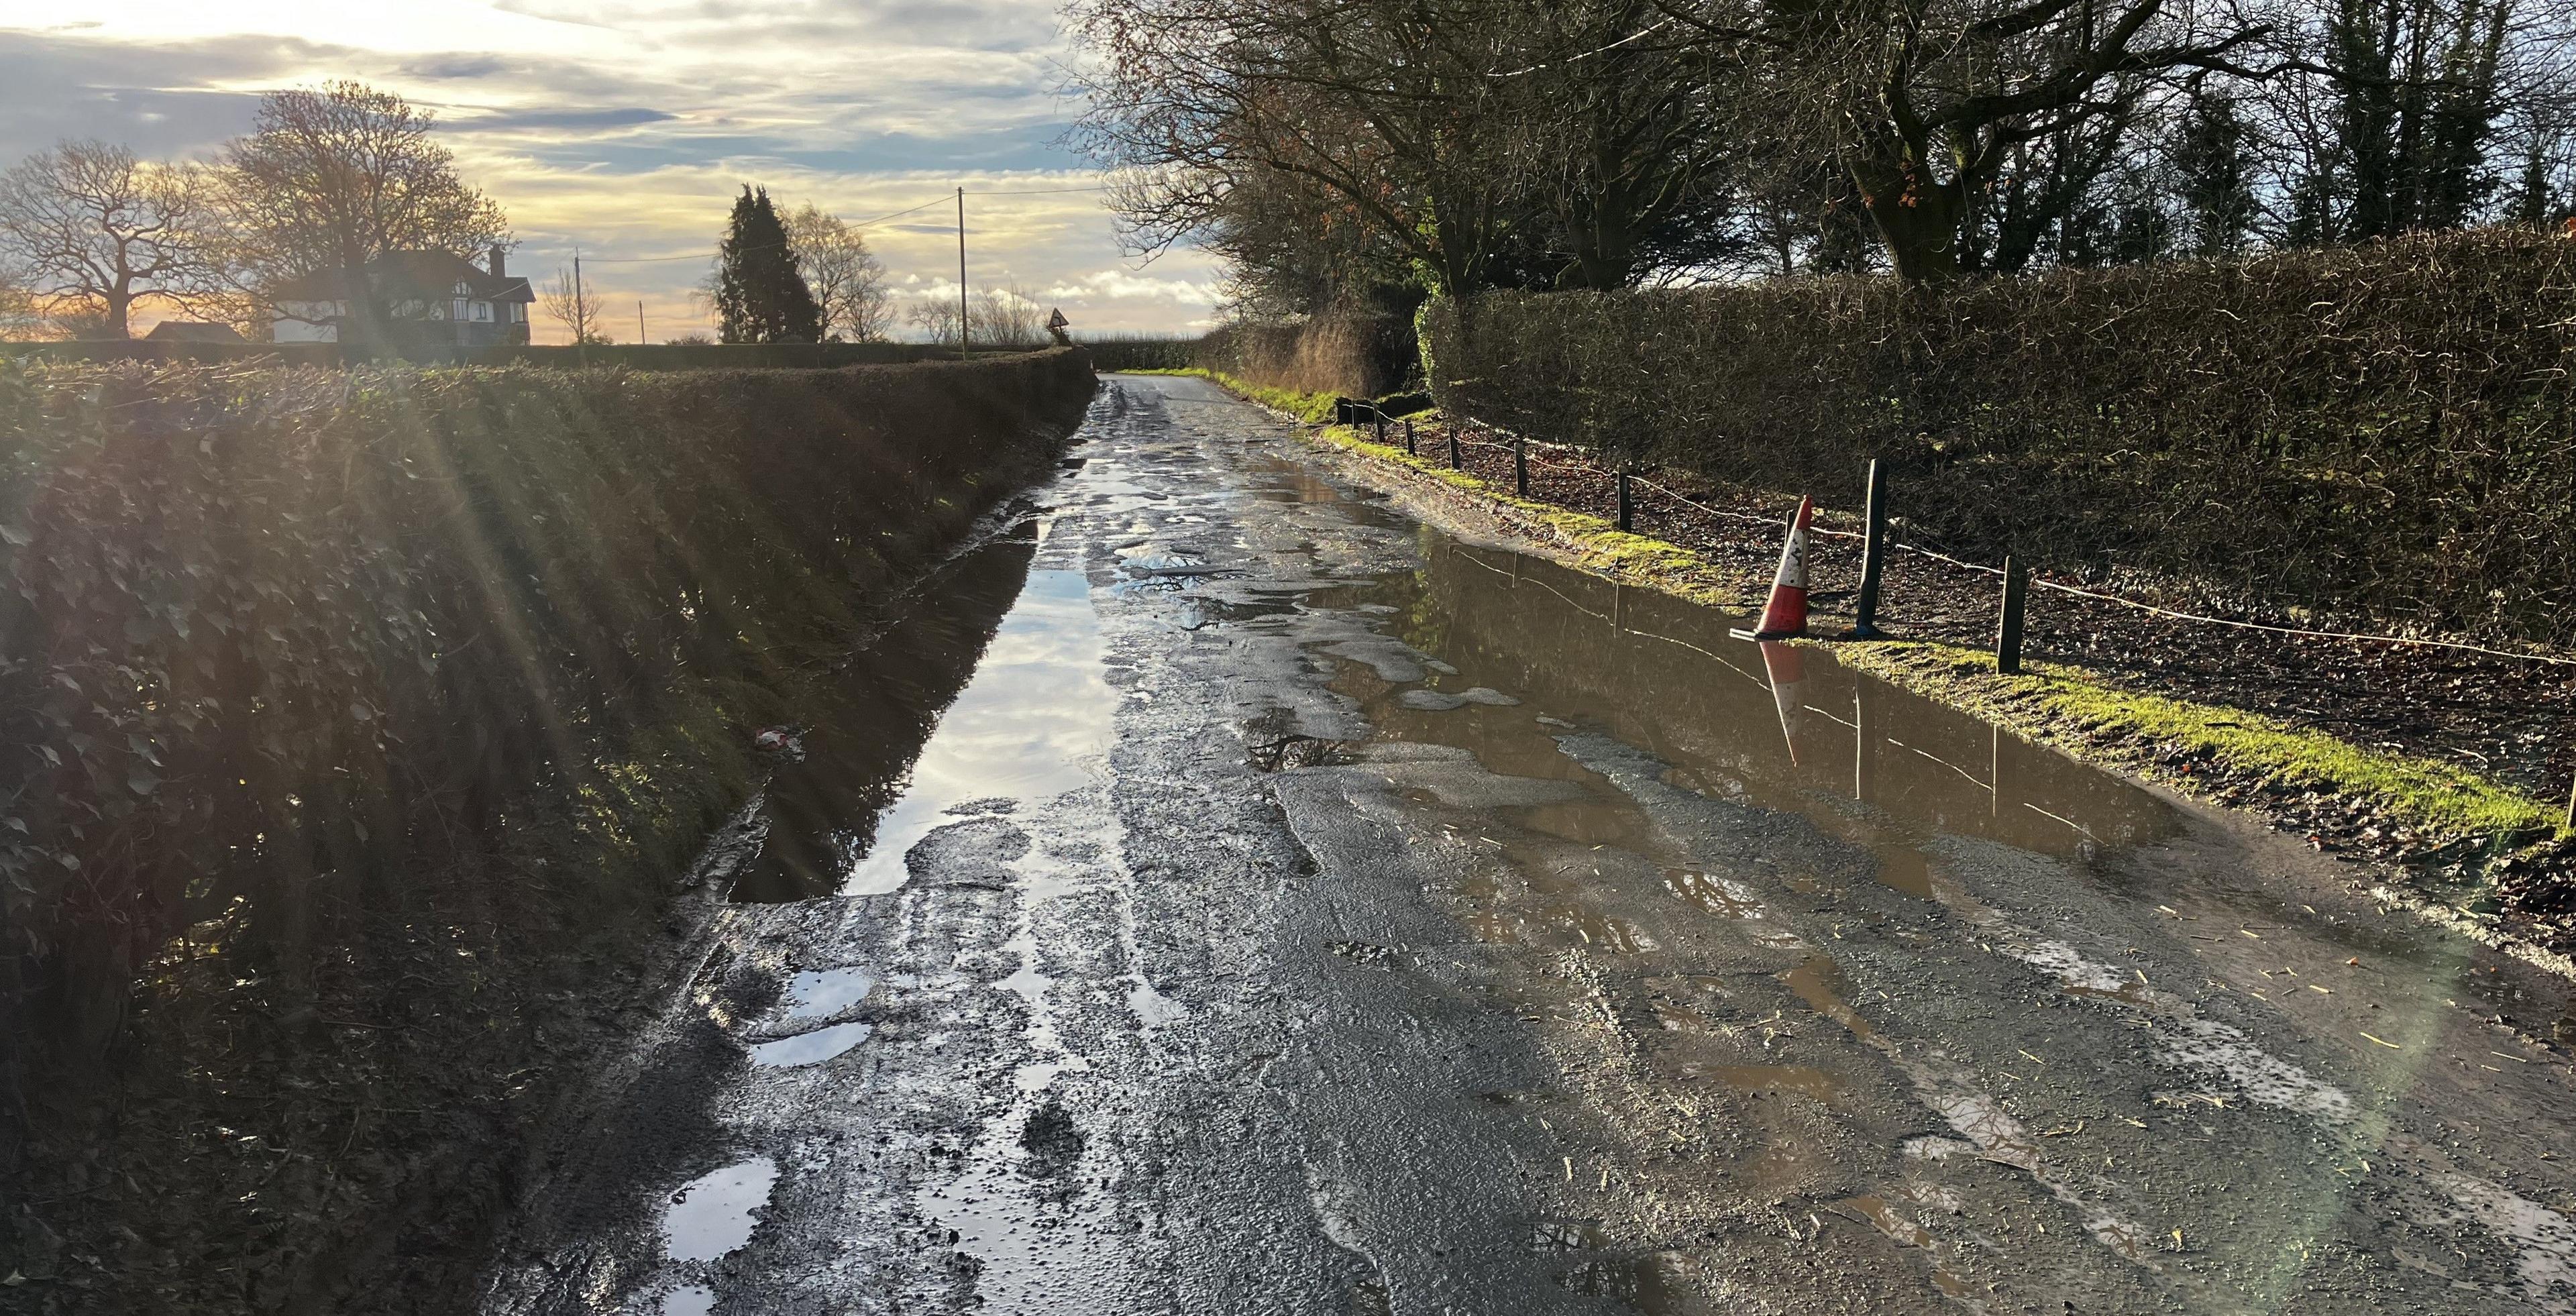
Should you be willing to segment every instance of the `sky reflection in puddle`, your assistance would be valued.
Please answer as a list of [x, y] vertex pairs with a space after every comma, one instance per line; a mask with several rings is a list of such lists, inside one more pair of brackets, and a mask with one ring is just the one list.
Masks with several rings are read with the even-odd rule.
[[957, 818], [951, 811], [993, 800], [1040, 801], [1087, 784], [1111, 742], [1115, 697], [1103, 676], [1099, 632], [1085, 575], [1072, 571], [1033, 571], [958, 700], [941, 716], [896, 802], [876, 821], [874, 844], [842, 885], [843, 895], [881, 894], [900, 888], [909, 876], [904, 857], [926, 835]]
[[746, 1244], [757, 1224], [754, 1212], [765, 1204], [778, 1176], [777, 1162], [766, 1156], [749, 1159], [705, 1174], [674, 1193], [663, 1220], [668, 1256], [675, 1261], [712, 1261]]
[[800, 1067], [819, 1064], [841, 1055], [865, 1040], [873, 1030], [873, 1026], [865, 1023], [846, 1023], [826, 1027], [793, 1036], [753, 1045], [750, 1050], [754, 1064], [770, 1068]]

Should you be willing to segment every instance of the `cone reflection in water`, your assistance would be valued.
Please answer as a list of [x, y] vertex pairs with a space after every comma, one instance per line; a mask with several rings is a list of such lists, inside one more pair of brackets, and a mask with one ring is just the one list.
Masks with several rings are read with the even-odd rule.
[[1798, 646], [1779, 642], [1761, 642], [1760, 647], [1792, 765], [1798, 765], [1798, 737], [1804, 674], [1804, 653]]

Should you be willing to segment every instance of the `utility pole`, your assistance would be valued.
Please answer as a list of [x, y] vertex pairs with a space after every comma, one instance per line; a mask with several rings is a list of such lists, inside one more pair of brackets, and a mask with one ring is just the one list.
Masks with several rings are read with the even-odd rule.
[[967, 264], [965, 214], [963, 204], [963, 186], [957, 188], [957, 216], [960, 276], [960, 339], [961, 359], [970, 359], [967, 281]]
[[639, 297], [637, 304], [638, 318], [638, 337], [637, 342], [639, 346], [644, 345], [647, 341], [643, 302]]
[[587, 368], [586, 302], [584, 292], [580, 254], [576, 245], [574, 263], [575, 287], [575, 320], [573, 328], [576, 337], [577, 357], [580, 366]]

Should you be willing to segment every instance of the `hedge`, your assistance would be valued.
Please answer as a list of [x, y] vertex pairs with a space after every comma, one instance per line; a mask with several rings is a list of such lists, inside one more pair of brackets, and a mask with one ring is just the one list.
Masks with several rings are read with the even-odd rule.
[[94, 1055], [116, 1034], [127, 986], [192, 925], [251, 973], [293, 986], [378, 910], [404, 903], [404, 876], [527, 840], [531, 800], [552, 800], [571, 827], [548, 878], [570, 900], [668, 879], [724, 803], [669, 769], [744, 771], [737, 726], [785, 669], [845, 650], [862, 602], [943, 552], [985, 507], [1047, 464], [1094, 388], [1080, 355], [1059, 351], [986, 361], [825, 371], [567, 372], [520, 368], [327, 370], [0, 362], [0, 1026], [0, 1169], [6, 1169], [29, 1055]]
[[2264, 612], [2319, 610], [2429, 629], [2562, 644], [2576, 639], [2575, 444], [2571, 444], [2569, 368], [2576, 352], [2576, 243], [2531, 231], [2490, 230], [2409, 238], [2355, 249], [2274, 254], [2238, 263], [2175, 263], [1972, 280], [1938, 293], [1908, 292], [1885, 280], [1834, 278], [1621, 294], [1492, 294], [1436, 304], [1427, 317], [1433, 392], [1447, 411], [1538, 437], [1588, 444], [1622, 457], [1856, 508], [1866, 458], [1888, 460], [1908, 532], [1991, 560], [2010, 550], [2080, 575], [2141, 568]]
[[1199, 338], [1116, 336], [1081, 341], [1080, 345], [1099, 372], [1184, 369], [1198, 364], [1196, 357], [1203, 340]]
[[[570, 345], [497, 344], [462, 348], [415, 345], [401, 349], [388, 360], [420, 365], [513, 365], [617, 367], [639, 370], [786, 368], [836, 368], [957, 359], [956, 347], [924, 343], [690, 343]], [[82, 362], [241, 363], [330, 367], [381, 364], [367, 354], [346, 352], [339, 343], [238, 343], [136, 339], [0, 342], [0, 358]], [[1027, 348], [978, 349], [976, 358], [1023, 353]]]

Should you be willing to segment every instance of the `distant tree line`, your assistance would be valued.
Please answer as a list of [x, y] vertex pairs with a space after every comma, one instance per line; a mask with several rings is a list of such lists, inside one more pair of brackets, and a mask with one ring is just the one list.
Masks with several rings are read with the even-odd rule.
[[[330, 312], [365, 336], [401, 313], [376, 282], [377, 261], [391, 252], [440, 251], [480, 264], [514, 240], [502, 207], [461, 178], [453, 154], [434, 138], [435, 114], [361, 83], [338, 81], [264, 95], [251, 131], [203, 161], [154, 161], [108, 141], [72, 140], [33, 154], [0, 175], [0, 337], [128, 338], [138, 312], [216, 321], [263, 338], [275, 321], [313, 313], [282, 293], [312, 275], [341, 275], [352, 293], [348, 307]], [[882, 266], [855, 228], [810, 204], [780, 215], [763, 190], [747, 188], [730, 219], [707, 290], [726, 341], [884, 341], [897, 323]], [[537, 308], [576, 342], [608, 343], [610, 317], [599, 289], [581, 287], [567, 268], [537, 287]]]
[[1113, 199], [1137, 250], [1198, 242], [1230, 262], [1236, 308], [1250, 315], [1300, 315], [1340, 306], [1408, 307], [1427, 293], [1511, 289], [1612, 289], [1759, 275], [1883, 271], [1908, 280], [2341, 244], [2430, 228], [2563, 222], [2576, 204], [2576, 16], [2562, 0], [1072, 0], [1067, 15], [1089, 58], [1083, 140], [1117, 179]]

